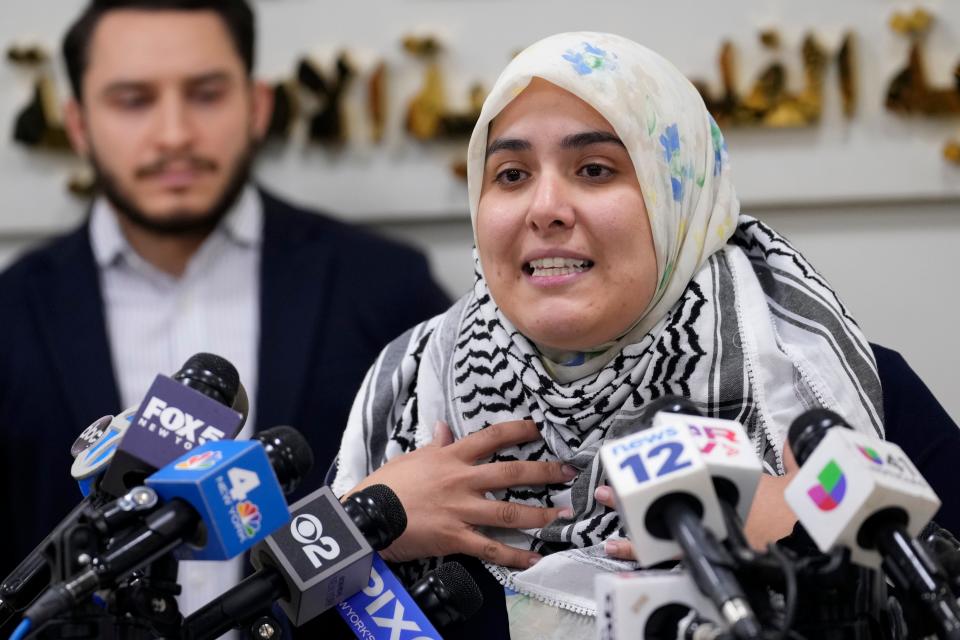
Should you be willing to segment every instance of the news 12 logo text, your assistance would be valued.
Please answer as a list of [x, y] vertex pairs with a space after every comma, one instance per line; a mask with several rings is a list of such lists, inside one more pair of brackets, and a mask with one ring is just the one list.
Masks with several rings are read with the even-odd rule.
[[830, 460], [817, 476], [818, 483], [809, 489], [807, 493], [818, 508], [822, 511], [830, 511], [836, 508], [842, 501], [845, 495], [847, 483], [846, 478], [842, 470], [834, 460]]
[[199, 446], [204, 444], [208, 441], [219, 441], [225, 436], [224, 432], [213, 425], [207, 425], [204, 421], [177, 407], [170, 405], [164, 400], [152, 395], [138, 421], [139, 426], [155, 433], [162, 438], [173, 437], [175, 444], [182, 446], [184, 450], [191, 450], [195, 445]]
[[[620, 468], [632, 470], [636, 483], [642, 483], [654, 478], [662, 477], [690, 466], [693, 462], [682, 459], [685, 446], [681, 441], [676, 440], [680, 435], [674, 426], [631, 438], [626, 442], [614, 446], [612, 451], [614, 455], [641, 450], [629, 456], [620, 463]], [[696, 448], [702, 455], [715, 457], [740, 455], [742, 445], [735, 431], [721, 426], [689, 424], [689, 432], [694, 437]], [[643, 451], [644, 447], [654, 445], [649, 450]]]
[[216, 484], [224, 504], [228, 508], [230, 521], [240, 541], [244, 542], [254, 537], [260, 529], [262, 517], [258, 505], [246, 499], [248, 494], [257, 488], [260, 484], [259, 476], [253, 471], [232, 466], [226, 473], [226, 478], [222, 475], [216, 477]]
[[650, 449], [634, 453], [620, 462], [619, 468], [631, 470], [635, 480], [639, 485], [653, 478], [658, 478], [680, 470], [691, 465], [692, 461], [681, 459], [685, 448], [683, 443], [672, 439], [678, 437], [678, 432], [672, 427], [633, 438], [628, 442], [614, 446], [613, 454], [628, 452], [654, 444]]

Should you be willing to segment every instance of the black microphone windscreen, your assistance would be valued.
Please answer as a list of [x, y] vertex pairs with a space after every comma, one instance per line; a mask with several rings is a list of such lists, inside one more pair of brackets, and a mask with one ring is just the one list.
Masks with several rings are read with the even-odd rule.
[[390, 531], [394, 533], [394, 538], [399, 537], [406, 528], [407, 524], [407, 518], [405, 510], [399, 498], [391, 488], [381, 483], [365, 488], [362, 492], [371, 498], [380, 509], [385, 522], [389, 524]]
[[476, 582], [464, 566], [457, 562], [453, 561], [443, 564], [435, 570], [435, 574], [450, 594], [454, 605], [464, 619], [468, 619], [480, 610], [483, 604], [483, 596]]
[[818, 408], [805, 411], [793, 420], [788, 431], [788, 442], [798, 464], [803, 465], [832, 427], [852, 428], [843, 418], [834, 412], [827, 409]]
[[190, 357], [172, 378], [213, 397], [220, 402], [231, 407], [237, 395], [240, 382], [238, 373], [234, 365], [224, 358], [211, 353], [197, 353]]
[[249, 414], [249, 399], [244, 386], [241, 381], [238, 385], [237, 393], [231, 406], [233, 410], [239, 413], [243, 416], [243, 421], [241, 424], [241, 429]]
[[254, 435], [253, 439], [259, 441], [263, 446], [285, 494], [292, 493], [314, 466], [314, 455], [304, 436], [291, 426], [277, 426], [262, 431]]
[[692, 401], [684, 397], [673, 395], [665, 395], [650, 402], [643, 407], [643, 412], [641, 416], [641, 421], [650, 424], [657, 413], [663, 412], [696, 416], [702, 416], [702, 412], [698, 406]]

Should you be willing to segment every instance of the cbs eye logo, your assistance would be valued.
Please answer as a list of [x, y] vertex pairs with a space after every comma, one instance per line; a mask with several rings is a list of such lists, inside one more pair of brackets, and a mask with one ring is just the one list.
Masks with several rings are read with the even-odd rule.
[[322, 522], [315, 516], [311, 514], [302, 514], [295, 517], [290, 523], [290, 534], [298, 542], [303, 545], [302, 550], [316, 570], [320, 569], [325, 561], [333, 560], [340, 555], [340, 547], [336, 540], [329, 536], [323, 536], [323, 529]]

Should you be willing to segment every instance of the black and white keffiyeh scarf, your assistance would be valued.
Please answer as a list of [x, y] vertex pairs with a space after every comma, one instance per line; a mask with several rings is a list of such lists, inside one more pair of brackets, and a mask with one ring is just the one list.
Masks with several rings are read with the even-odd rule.
[[595, 374], [563, 385], [551, 377], [534, 345], [515, 330], [490, 297], [483, 279], [446, 313], [411, 329], [386, 348], [370, 371], [356, 400], [344, 437], [334, 491], [341, 495], [391, 458], [429, 443], [436, 420], [446, 420], [457, 438], [499, 422], [528, 418], [535, 420], [543, 439], [499, 452], [492, 460], [561, 460], [582, 471], [569, 486], [519, 487], [495, 493], [492, 498], [545, 507], [571, 503], [576, 516], [536, 530], [488, 532], [509, 544], [549, 554], [533, 568], [521, 572], [490, 566], [500, 581], [511, 588], [576, 611], [593, 614], [592, 573], [631, 567], [605, 557], [601, 543], [621, 533], [617, 513], [594, 501], [593, 490], [606, 480], [596, 452], [605, 440], [632, 431], [646, 403], [670, 393], [693, 399], [705, 415], [739, 421], [745, 426], [769, 473], [783, 473], [782, 448], [790, 421], [803, 410], [819, 406], [834, 409], [859, 429], [883, 437], [880, 384], [869, 345], [831, 288], [793, 247], [762, 222], [743, 216], [729, 244], [709, 258], [671, 310], [641, 340], [627, 346]]
[[[340, 496], [388, 460], [430, 443], [436, 420], [447, 421], [457, 439], [498, 422], [530, 418], [536, 423], [543, 439], [497, 452], [493, 460], [561, 460], [581, 471], [570, 484], [512, 488], [489, 497], [536, 506], [572, 506], [575, 516], [532, 531], [496, 530], [485, 532], [500, 541], [545, 555], [534, 567], [520, 572], [489, 564], [499, 581], [515, 591], [574, 612], [594, 615], [593, 584], [598, 572], [635, 568], [605, 556], [603, 541], [622, 534], [618, 513], [595, 502], [594, 489], [605, 480], [597, 452], [604, 441], [632, 431], [647, 402], [671, 393], [692, 399], [705, 415], [739, 421], [745, 426], [769, 474], [783, 473], [783, 447], [789, 422], [808, 407], [832, 408], [862, 431], [883, 436], [881, 388], [870, 346], [832, 289], [796, 249], [764, 223], [739, 214], [723, 137], [691, 84], [666, 60], [631, 41], [610, 34], [578, 33], [547, 37], [513, 59], [487, 98], [467, 154], [471, 213], [476, 223], [489, 123], [534, 77], [541, 77], [587, 102], [611, 123], [633, 160], [651, 225], [658, 268], [658, 291], [635, 326], [588, 362], [570, 368], [551, 361], [503, 315], [490, 294], [479, 262], [474, 289], [445, 313], [412, 329], [386, 347], [367, 375], [353, 407], [343, 439], [334, 490]], [[418, 564], [422, 572], [438, 560]]]

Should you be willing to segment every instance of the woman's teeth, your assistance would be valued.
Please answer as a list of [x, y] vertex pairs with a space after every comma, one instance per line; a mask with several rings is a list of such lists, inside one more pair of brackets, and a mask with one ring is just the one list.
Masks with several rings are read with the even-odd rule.
[[536, 277], [559, 276], [582, 272], [587, 270], [593, 266], [593, 262], [589, 260], [555, 257], [548, 257], [530, 261], [524, 265], [524, 271], [529, 275]]

